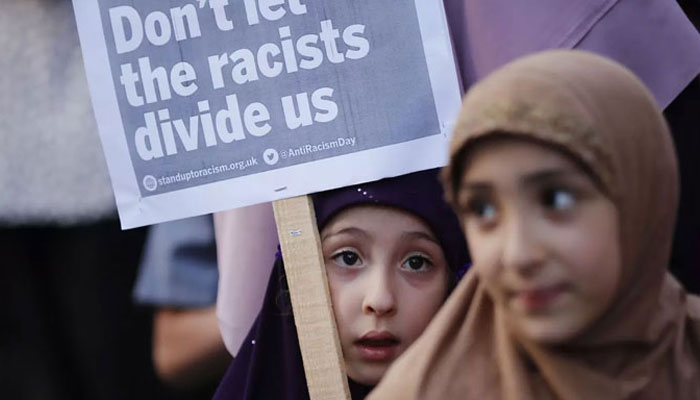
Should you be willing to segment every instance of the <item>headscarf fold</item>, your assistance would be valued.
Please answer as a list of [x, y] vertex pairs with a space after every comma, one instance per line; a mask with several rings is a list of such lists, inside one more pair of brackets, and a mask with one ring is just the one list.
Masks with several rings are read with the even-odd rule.
[[504, 317], [472, 268], [424, 333], [390, 369], [370, 399], [700, 399], [700, 300], [687, 294], [667, 271], [679, 189], [675, 153], [668, 128], [651, 94], [633, 74], [620, 65], [599, 56], [579, 51], [550, 51], [516, 60], [493, 73], [467, 94], [450, 148], [451, 163], [442, 172], [448, 198], [454, 203], [465, 157], [481, 139], [501, 134], [538, 142], [562, 151], [585, 168], [618, 208], [622, 271], [615, 296], [604, 314], [575, 338], [558, 346], [544, 346], [508, 330]]

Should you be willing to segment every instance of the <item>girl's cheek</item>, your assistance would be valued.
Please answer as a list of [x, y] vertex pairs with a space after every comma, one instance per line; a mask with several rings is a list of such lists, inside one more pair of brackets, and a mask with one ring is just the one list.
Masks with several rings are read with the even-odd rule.
[[330, 293], [334, 308], [342, 308], [343, 305], [347, 303], [347, 299], [350, 295], [350, 290], [352, 287], [352, 280], [348, 279], [342, 272], [336, 271], [329, 271], [327, 275], [328, 279]]
[[495, 268], [493, 266], [482, 263], [480, 267], [476, 267], [475, 263], [475, 271], [480, 280], [483, 284], [487, 291], [495, 298], [499, 298], [499, 292], [498, 288], [500, 287], [498, 276], [495, 272]]
[[361, 271], [357, 271], [349, 276], [341, 272], [340, 275], [332, 276], [330, 273], [328, 277], [333, 307], [337, 314], [341, 314], [346, 318], [352, 318], [352, 316], [362, 313], [363, 302], [367, 289], [367, 276]]
[[473, 268], [482, 279], [489, 279], [498, 274], [498, 260], [500, 259], [499, 248], [500, 248], [498, 238], [494, 235], [487, 236], [477, 232], [470, 233], [468, 229], [467, 234], [470, 253], [472, 257]]
[[472, 268], [489, 293], [495, 298], [500, 298], [500, 283], [503, 273], [500, 262], [501, 258], [499, 242], [493, 238], [485, 238], [481, 237], [470, 243], [470, 253], [472, 256], [473, 264]]

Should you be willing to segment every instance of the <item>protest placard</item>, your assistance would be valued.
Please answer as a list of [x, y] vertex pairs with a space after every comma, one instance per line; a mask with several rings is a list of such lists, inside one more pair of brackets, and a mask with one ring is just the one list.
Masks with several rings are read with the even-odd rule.
[[[129, 228], [321, 191], [444, 165], [447, 143], [460, 102], [459, 85], [442, 4], [431, 0], [373, 2], [366, 0], [155, 0], [140, 2], [121, 0], [73, 0], [93, 104], [123, 228]], [[310, 397], [314, 399], [348, 399], [349, 394], [311, 202], [308, 196], [275, 202], [275, 212]]]
[[442, 4], [433, 1], [301, 0], [185, 0], [179, 1], [73, 0], [93, 103], [123, 228], [128, 228], [300, 195], [444, 165], [446, 144], [460, 101], [460, 91]]

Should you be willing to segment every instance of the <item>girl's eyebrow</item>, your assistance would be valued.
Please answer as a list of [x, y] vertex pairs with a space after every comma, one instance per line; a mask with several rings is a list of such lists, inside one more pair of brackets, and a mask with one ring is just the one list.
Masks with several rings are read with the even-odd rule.
[[358, 228], [354, 227], [348, 227], [334, 232], [330, 232], [321, 237], [321, 241], [323, 242], [328, 239], [335, 236], [343, 235], [347, 235], [359, 237], [363, 238], [367, 238], [370, 236], [366, 232]]
[[530, 186], [539, 184], [553, 180], [573, 175], [577, 176], [583, 173], [573, 168], [553, 168], [551, 169], [546, 169], [529, 173], [522, 177], [521, 180], [524, 186]]
[[479, 191], [488, 191], [492, 189], [492, 184], [485, 182], [481, 182], [478, 181], [474, 182], [462, 182], [460, 185], [460, 192]]
[[436, 238], [432, 235], [422, 231], [411, 231], [409, 232], [404, 232], [401, 236], [401, 240], [420, 239], [427, 240], [434, 243], [439, 246], [440, 246], [440, 244]]
[[[545, 169], [532, 172], [526, 174], [519, 179], [523, 186], [530, 186], [560, 178], [570, 176], [579, 176], [584, 173], [574, 168], [557, 168]], [[493, 190], [493, 186], [490, 182], [484, 181], [476, 181], [468, 182], [462, 182], [460, 186], [460, 192], [469, 192], [473, 191], [480, 192], [487, 192]]]

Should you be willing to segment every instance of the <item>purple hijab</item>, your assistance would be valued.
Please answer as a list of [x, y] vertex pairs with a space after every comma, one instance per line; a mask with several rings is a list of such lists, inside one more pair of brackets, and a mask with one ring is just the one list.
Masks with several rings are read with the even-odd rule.
[[434, 169], [382, 180], [319, 193], [313, 195], [317, 222], [320, 231], [336, 215], [341, 211], [352, 206], [367, 204], [372, 204], [393, 207], [407, 211], [421, 218], [431, 229], [438, 239], [445, 253], [447, 261], [452, 271], [459, 273], [468, 258], [465, 243], [465, 239], [457, 218], [450, 206], [444, 201], [442, 187], [438, 180], [438, 170]]
[[[262, 309], [242, 346], [223, 379], [215, 395], [214, 399], [309, 399], [294, 320], [286, 293], [287, 289], [281, 258], [278, 257], [269, 282]], [[462, 276], [467, 265], [468, 255], [464, 237], [455, 214], [444, 201], [442, 188], [438, 181], [437, 170], [430, 170], [324, 192], [313, 195], [317, 221], [320, 230], [340, 211], [357, 205], [370, 204], [393, 207], [410, 212], [425, 221], [441, 243], [451, 270], [458, 278]], [[364, 398], [372, 389], [349, 380], [353, 400]]]

